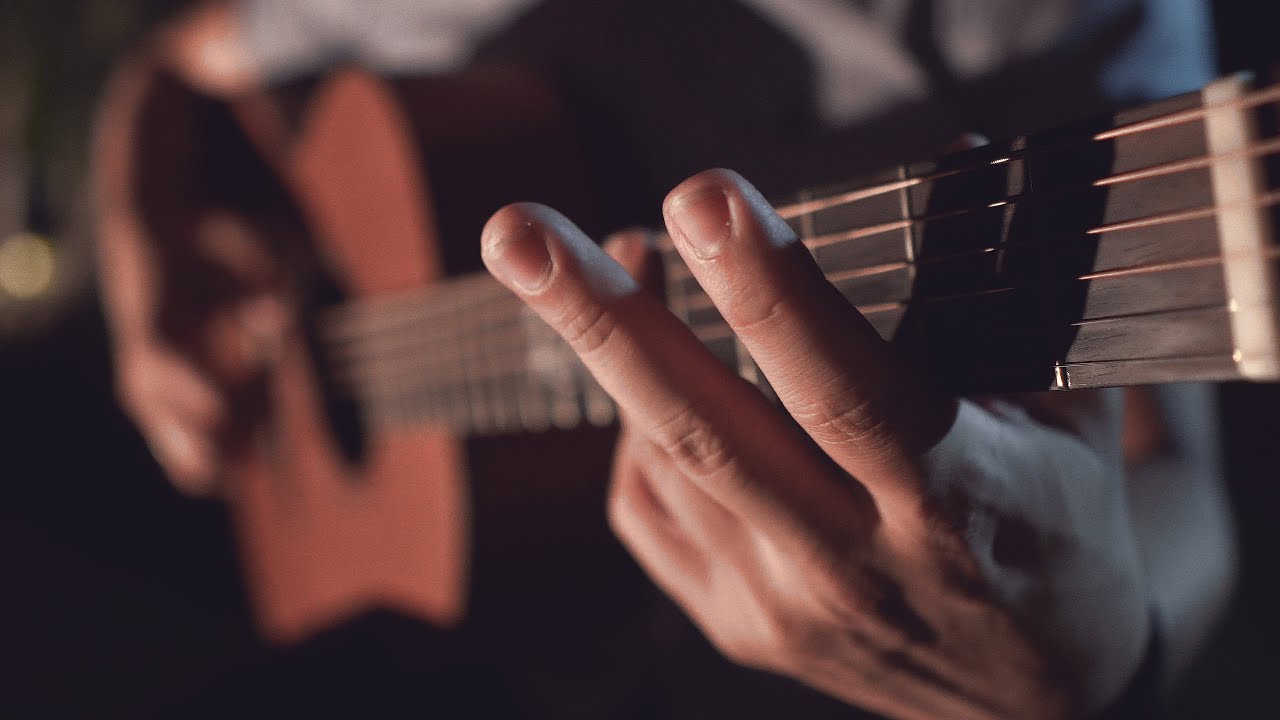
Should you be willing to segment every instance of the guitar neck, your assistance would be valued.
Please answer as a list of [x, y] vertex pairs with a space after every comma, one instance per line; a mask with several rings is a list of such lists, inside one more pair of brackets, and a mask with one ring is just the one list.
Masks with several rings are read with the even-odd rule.
[[[1274, 217], [1280, 198], [1276, 101], [1280, 86], [1254, 90], [1246, 79], [1232, 76], [1202, 90], [1073, 128], [1027, 136], [924, 163], [908, 164], [841, 186], [805, 190], [776, 205], [831, 281], [924, 377], [948, 393], [1003, 392], [1176, 382], [1280, 379], [1280, 326]], [[372, 422], [442, 422], [469, 434], [611, 423], [614, 406], [565, 344], [488, 276], [472, 276], [415, 292], [335, 308], [324, 322], [336, 383], [358, 398]], [[767, 380], [724, 322], [667, 238], [660, 238], [668, 304], [718, 358], [769, 393]]]

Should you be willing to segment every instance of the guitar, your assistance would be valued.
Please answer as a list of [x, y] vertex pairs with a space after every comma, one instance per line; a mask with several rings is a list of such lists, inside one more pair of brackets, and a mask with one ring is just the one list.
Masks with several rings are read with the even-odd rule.
[[[489, 128], [561, 129], [552, 141], [511, 138], [528, 171], [551, 166], [565, 171], [564, 184], [526, 175], [521, 191], [559, 207], [591, 229], [592, 182], [570, 168], [581, 155], [553, 96], [525, 76], [485, 71], [469, 78], [424, 80], [412, 88], [348, 69], [307, 88], [305, 120], [294, 118], [289, 91], [243, 98], [228, 107], [225, 128], [281, 187], [227, 203], [273, 240], [293, 319], [264, 371], [236, 369], [244, 349], [200, 322], [172, 331], [204, 333], [207, 362], [235, 391], [238, 420], [226, 472], [255, 610], [264, 633], [281, 642], [294, 641], [369, 606], [387, 605], [444, 626], [459, 622], [467, 606], [469, 556], [474, 546], [467, 511], [480, 486], [466, 482], [463, 436], [498, 436], [550, 449], [506, 456], [510, 473], [535, 456], [562, 479], [574, 475], [563, 448], [608, 447], [607, 431], [584, 441], [570, 434], [557, 451], [547, 430], [612, 425], [615, 408], [566, 346], [499, 285], [482, 274], [445, 278], [439, 238], [461, 225], [457, 205], [484, 187], [428, 182], [442, 165], [489, 162], [471, 153], [513, 154], [490, 146]], [[1232, 76], [1189, 94], [1078, 125], [895, 168], [845, 184], [804, 190], [776, 204], [833, 283], [940, 390], [957, 394], [1082, 388], [1169, 382], [1280, 379], [1280, 335], [1274, 218], [1280, 199], [1276, 105], [1280, 89]], [[659, 237], [668, 305], [716, 355], [768, 394], [769, 385], [665, 239]], [[555, 490], [555, 502], [599, 515], [601, 462]], [[486, 192], [469, 223], [516, 196], [510, 184]]]

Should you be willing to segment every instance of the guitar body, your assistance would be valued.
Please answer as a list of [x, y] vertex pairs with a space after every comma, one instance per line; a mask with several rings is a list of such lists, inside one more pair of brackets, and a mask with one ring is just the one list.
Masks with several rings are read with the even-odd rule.
[[[363, 611], [384, 607], [446, 628], [467, 616], [473, 549], [479, 540], [472, 532], [473, 485], [468, 472], [466, 443], [442, 426], [370, 422], [356, 406], [343, 418], [316, 342], [315, 319], [335, 297], [351, 302], [419, 288], [478, 264], [479, 229], [490, 213], [509, 201], [539, 198], [590, 213], [586, 175], [547, 189], [548, 161], [567, 174], [575, 158], [571, 133], [546, 89], [523, 74], [500, 70], [446, 78], [421, 78], [395, 85], [358, 70], [344, 70], [297, 89], [246, 99], [234, 112], [247, 136], [283, 181], [306, 225], [306, 243], [334, 287], [317, 302], [307, 277], [285, 283], [284, 302], [288, 316], [262, 373], [237, 405], [252, 407], [238, 429], [226, 478], [242, 550], [251, 603], [264, 635], [282, 644], [297, 641]], [[610, 433], [580, 431], [553, 438], [482, 440], [486, 474], [498, 479], [480, 492], [507, 509], [510, 487], [523, 514], [536, 519], [539, 505], [555, 504], [557, 522], [582, 525], [571, 513], [590, 518], [587, 537], [603, 529], [602, 504]], [[564, 468], [551, 459], [567, 443], [596, 445], [595, 461]], [[230, 358], [244, 352], [237, 339], [212, 339], [210, 354]], [[520, 565], [531, 557], [503, 555], [501, 538], [495, 567]], [[434, 184], [459, 201], [437, 202]], [[555, 478], [539, 478], [530, 468], [553, 468]], [[554, 536], [565, 529], [543, 528], [530, 534]], [[431, 172], [437, 164], [454, 174]]]
[[[261, 425], [229, 465], [228, 479], [253, 604], [263, 632], [275, 641], [294, 641], [371, 606], [389, 607], [440, 625], [454, 625], [463, 612], [466, 600], [469, 507], [459, 440], [440, 427], [390, 427], [369, 434], [360, 458], [351, 458], [339, 448], [323, 394], [324, 386], [304, 330], [305, 318], [288, 323], [265, 381], [266, 403]], [[354, 72], [337, 75], [318, 90], [308, 116], [287, 148], [280, 148], [285, 178], [311, 222], [315, 248], [350, 300], [421, 286], [440, 277], [441, 269], [425, 183], [394, 101], [372, 77]]]

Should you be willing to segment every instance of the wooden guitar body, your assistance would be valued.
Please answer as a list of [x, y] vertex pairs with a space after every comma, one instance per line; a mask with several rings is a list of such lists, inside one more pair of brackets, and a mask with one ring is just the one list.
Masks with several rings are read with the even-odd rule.
[[[253, 607], [263, 633], [277, 642], [293, 642], [369, 608], [388, 608], [444, 627], [456, 625], [467, 614], [474, 539], [465, 442], [440, 424], [386, 422], [357, 406], [335, 402], [314, 323], [336, 296], [349, 303], [425, 287], [446, 273], [473, 270], [478, 263], [479, 228], [491, 212], [505, 203], [534, 197], [588, 210], [586, 177], [547, 188], [547, 162], [568, 173], [574, 159], [569, 132], [543, 88], [524, 74], [486, 70], [460, 77], [414, 79], [397, 86], [356, 69], [333, 73], [303, 89], [246, 99], [233, 111], [255, 146], [272, 164], [297, 203], [315, 259], [336, 285], [317, 302], [306, 277], [286, 284], [285, 301], [290, 317], [253, 392], [252, 406], [226, 474]], [[587, 431], [584, 442], [598, 446], [595, 462], [569, 468], [555, 462], [556, 441], [487, 440], [482, 463], [497, 481], [485, 490], [503, 508], [512, 497], [527, 516], [537, 518], [539, 505], [555, 505], [557, 521], [565, 521], [563, 509], [580, 505], [584, 517], [600, 516], [609, 434]], [[232, 339], [210, 349], [213, 355], [233, 356], [244, 351]], [[556, 486], [540, 485], [539, 465], [555, 473]], [[533, 486], [534, 495], [517, 489], [522, 482]], [[570, 432], [559, 441], [578, 444]], [[534, 533], [558, 536], [553, 527]], [[436, 176], [436, 165], [453, 172]]]
[[[441, 625], [456, 624], [466, 603], [469, 510], [459, 441], [444, 429], [430, 426], [383, 428], [368, 434], [361, 457], [349, 458], [337, 444], [301, 312], [287, 327], [265, 382], [267, 412], [253, 438], [231, 462], [227, 477], [241, 540], [248, 582], [262, 630], [272, 639], [291, 642], [370, 606], [390, 607]], [[393, 100], [368, 75], [341, 73], [319, 89], [304, 123], [281, 154], [281, 170], [313, 224], [311, 238], [347, 298], [357, 298], [424, 285], [442, 274], [425, 181], [412, 159], [413, 153]]]

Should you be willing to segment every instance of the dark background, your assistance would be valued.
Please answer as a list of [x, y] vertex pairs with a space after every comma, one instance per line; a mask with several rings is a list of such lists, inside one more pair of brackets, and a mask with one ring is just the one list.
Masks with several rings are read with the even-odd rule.
[[[0, 163], [24, 154], [35, 168], [30, 223], [55, 234], [63, 274], [54, 291], [37, 303], [0, 305], [0, 595], [0, 716], [144, 716], [217, 710], [228, 696], [248, 698], [288, 714], [298, 696], [323, 692], [335, 702], [413, 697], [426, 709], [437, 694], [496, 701], [502, 690], [476, 680], [485, 674], [465, 667], [427, 679], [415, 673], [436, 661], [405, 648], [434, 642], [427, 630], [376, 617], [287, 653], [268, 650], [253, 636], [224, 511], [219, 504], [182, 498], [169, 487], [112, 399], [107, 339], [91, 285], [80, 182], [87, 118], [108, 60], [140, 37], [145, 27], [181, 4], [170, 2], [4, 2], [0, 18], [0, 133]], [[1242, 562], [1239, 588], [1229, 617], [1173, 697], [1169, 717], [1280, 717], [1280, 699], [1273, 690], [1280, 622], [1275, 612], [1280, 596], [1270, 581], [1280, 519], [1274, 434], [1280, 387], [1233, 384], [1221, 388], [1230, 489], [1237, 516]], [[1280, 65], [1275, 25], [1258, 20], [1263, 1], [1221, 0], [1214, 3], [1223, 71]]]

